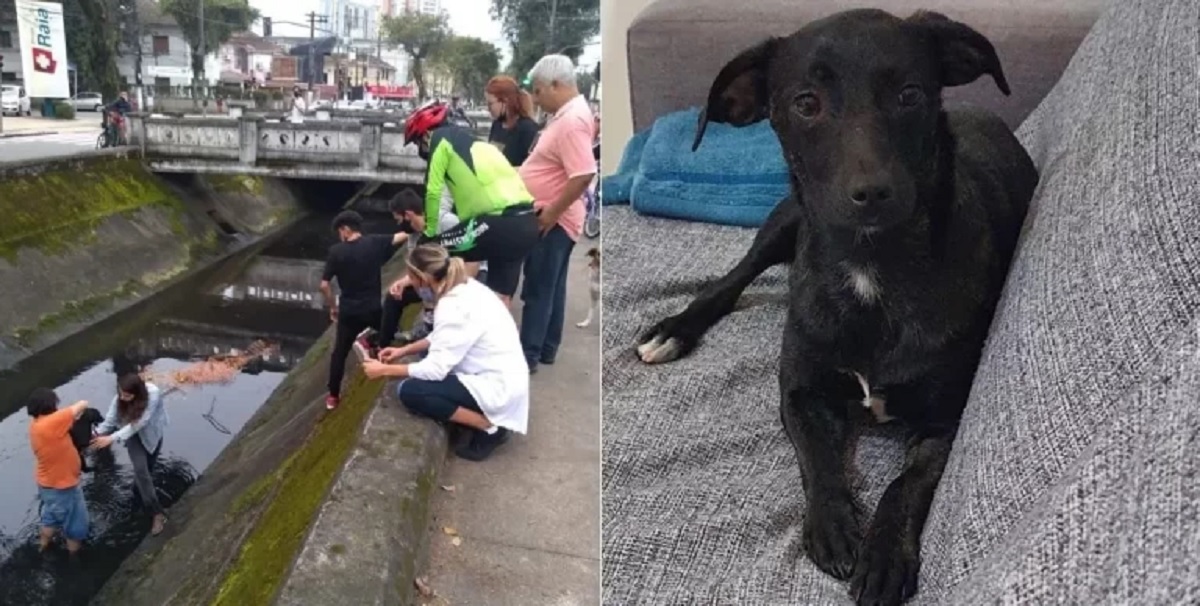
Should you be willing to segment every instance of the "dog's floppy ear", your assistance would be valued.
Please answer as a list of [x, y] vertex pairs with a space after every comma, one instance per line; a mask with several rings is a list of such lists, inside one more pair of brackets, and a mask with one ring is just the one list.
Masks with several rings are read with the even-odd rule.
[[697, 150], [703, 137], [708, 122], [722, 122], [742, 126], [761, 120], [766, 117], [768, 91], [766, 77], [768, 64], [775, 51], [778, 39], [773, 37], [744, 51], [723, 67], [711, 85], [706, 106], [700, 113], [695, 140], [692, 149]]
[[940, 13], [929, 11], [918, 11], [908, 18], [907, 22], [924, 30], [936, 44], [941, 67], [942, 85], [947, 87], [967, 84], [986, 74], [991, 75], [997, 86], [1007, 96], [1011, 91], [1002, 70], [1001, 63], [991, 42], [983, 35], [966, 25], [952, 20]]

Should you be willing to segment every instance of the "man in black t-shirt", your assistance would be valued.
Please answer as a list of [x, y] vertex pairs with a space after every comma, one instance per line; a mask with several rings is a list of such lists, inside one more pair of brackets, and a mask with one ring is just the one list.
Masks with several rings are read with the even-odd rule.
[[[335, 342], [331, 358], [326, 406], [330, 410], [336, 408], [340, 400], [340, 389], [345, 367], [345, 361], [357, 337], [369, 328], [378, 330], [381, 316], [381, 269], [409, 236], [403, 232], [392, 235], [362, 235], [362, 217], [354, 211], [343, 211], [333, 220], [333, 227], [341, 241], [330, 248], [320, 286], [321, 292], [330, 311], [330, 319], [337, 324]], [[341, 295], [334, 300], [331, 283], [336, 278]]]

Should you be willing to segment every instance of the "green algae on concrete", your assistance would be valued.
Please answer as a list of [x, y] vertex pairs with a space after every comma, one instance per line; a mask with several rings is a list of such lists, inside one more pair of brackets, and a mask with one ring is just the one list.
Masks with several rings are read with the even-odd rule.
[[115, 302], [136, 295], [142, 286], [140, 282], [131, 279], [113, 291], [98, 294], [82, 300], [67, 302], [56, 312], [42, 316], [36, 326], [17, 328], [12, 332], [12, 336], [19, 344], [26, 346], [39, 334], [52, 330], [68, 323], [85, 320], [99, 311], [109, 308]]
[[248, 175], [230, 175], [212, 174], [205, 176], [205, 180], [212, 186], [215, 191], [223, 193], [245, 193], [257, 196], [262, 195], [264, 190], [263, 177]]
[[[323, 500], [358, 439], [361, 426], [385, 382], [367, 380], [357, 371], [343, 392], [341, 403], [336, 411], [328, 414], [316, 425], [305, 444], [272, 476], [279, 483], [254, 528], [246, 538], [235, 561], [227, 573], [212, 606], [243, 606], [269, 603], [283, 581], [302, 545], [307, 531]], [[258, 491], [267, 491], [266, 487], [258, 487]]]
[[167, 189], [134, 158], [101, 158], [81, 161], [70, 170], [55, 170], [34, 174], [10, 176], [0, 181], [0, 240], [0, 257], [13, 261], [21, 248], [30, 247], [52, 254], [88, 242], [100, 222], [111, 216], [138, 210], [152, 205], [168, 208], [178, 215], [184, 212], [183, 203]]

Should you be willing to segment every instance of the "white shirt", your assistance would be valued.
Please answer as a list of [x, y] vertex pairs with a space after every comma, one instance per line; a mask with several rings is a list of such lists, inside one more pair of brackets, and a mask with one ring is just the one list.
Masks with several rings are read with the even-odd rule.
[[453, 372], [471, 394], [488, 420], [495, 425], [523, 434], [527, 428], [529, 401], [529, 374], [516, 325], [508, 309], [495, 293], [483, 284], [471, 279], [453, 288], [438, 300], [435, 310], [433, 331], [428, 337], [430, 348], [426, 357], [408, 368], [410, 377], [431, 381], [441, 381]]

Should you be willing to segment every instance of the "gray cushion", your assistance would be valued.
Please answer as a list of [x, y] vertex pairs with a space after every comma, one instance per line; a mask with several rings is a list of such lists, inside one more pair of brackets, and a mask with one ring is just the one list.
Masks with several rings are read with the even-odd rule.
[[[1200, 585], [1200, 284], [1200, 4], [1190, 0], [1130, 0], [1108, 12], [1089, 35], [1062, 80], [1019, 133], [1044, 175], [956, 443], [925, 530], [921, 589], [914, 604], [1194, 604]], [[703, 281], [727, 272], [748, 247], [754, 231], [641, 217], [624, 207], [605, 209], [604, 338], [604, 603], [847, 604], [846, 586], [817, 571], [801, 554], [799, 534], [804, 498], [795, 458], [779, 424], [776, 375], [786, 280], [778, 267], [751, 285], [736, 311], [716, 326], [690, 357], [665, 366], [638, 363], [631, 347], [638, 332], [686, 305]], [[893, 431], [870, 430], [856, 452], [861, 498], [872, 507], [901, 464], [902, 445]]]
[[989, 38], [996, 47], [1013, 94], [1006, 98], [987, 77], [969, 85], [946, 90], [948, 103], [965, 101], [993, 109], [1015, 129], [1052, 87], [1082, 39], [1109, 0], [1066, 0], [1058, 3], [1041, 0], [883, 0], [860, 2], [849, 0], [657, 0], [638, 16], [628, 31], [630, 88], [635, 130], [642, 130], [660, 115], [702, 103], [712, 81], [722, 66], [744, 49], [772, 35], [788, 35], [806, 23], [844, 9], [867, 6], [881, 8], [903, 18], [921, 8], [942, 12], [975, 28]]

